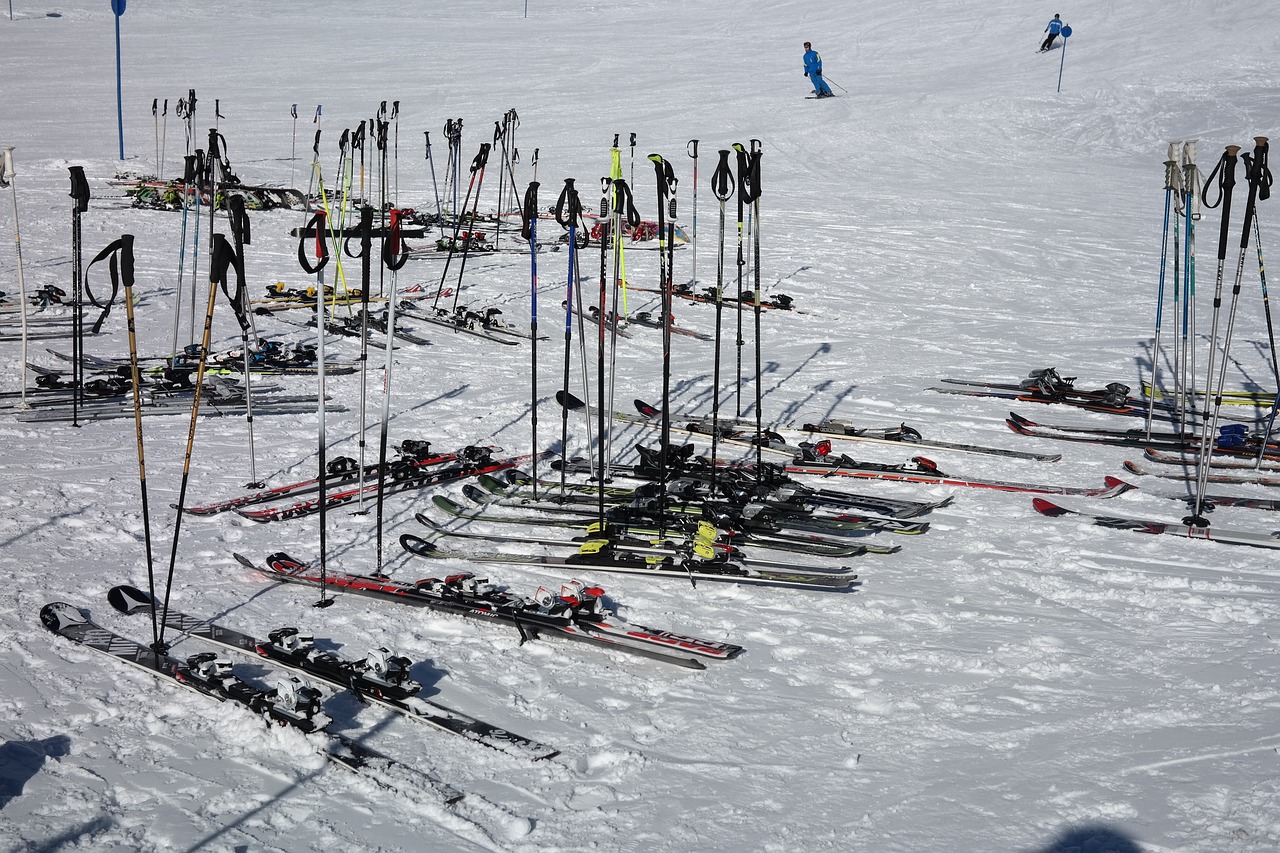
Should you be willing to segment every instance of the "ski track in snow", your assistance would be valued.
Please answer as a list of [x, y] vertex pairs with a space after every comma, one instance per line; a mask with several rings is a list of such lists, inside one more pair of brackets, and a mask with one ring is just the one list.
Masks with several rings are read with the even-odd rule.
[[[117, 615], [104, 600], [110, 586], [147, 581], [133, 421], [31, 424], [0, 412], [6, 490], [0, 506], [0, 728], [0, 848], [113, 850], [782, 851], [802, 850], [1263, 851], [1280, 847], [1279, 572], [1264, 551], [1109, 530], [1036, 515], [1026, 494], [827, 478], [814, 484], [908, 499], [954, 498], [923, 536], [878, 535], [901, 553], [857, 557], [858, 592], [831, 594], [615, 575], [596, 576], [622, 614], [639, 623], [741, 643], [746, 654], [698, 673], [554, 640], [522, 644], [510, 629], [349, 596], [316, 611], [314, 589], [274, 585], [234, 563], [229, 554], [317, 556], [315, 519], [259, 526], [232, 515], [183, 519], [173, 604], [259, 635], [293, 623], [350, 657], [384, 645], [412, 658], [426, 697], [562, 749], [561, 757], [530, 764], [333, 695], [324, 704], [335, 728], [468, 792], [451, 808], [409, 784], [396, 794], [324, 762], [305, 738], [52, 637], [37, 624], [42, 604], [66, 599], [125, 636], [146, 637], [148, 620]], [[178, 294], [183, 341], [207, 295], [207, 216], [179, 283], [180, 213], [133, 209], [109, 180], [118, 170], [155, 171], [151, 97], [169, 98], [165, 176], [180, 169], [184, 129], [172, 108], [196, 88], [196, 146], [204, 147], [217, 98], [232, 166], [246, 183], [307, 185], [315, 104], [323, 103], [321, 163], [332, 186], [338, 133], [400, 99], [397, 177], [400, 206], [435, 207], [421, 133], [428, 130], [442, 181], [445, 118], [464, 117], [463, 167], [507, 108], [519, 110], [520, 185], [537, 146], [543, 208], [571, 175], [593, 209], [616, 132], [627, 177], [636, 132], [635, 203], [653, 217], [655, 150], [677, 169], [681, 225], [693, 224], [691, 138], [700, 138], [696, 270], [701, 286], [715, 284], [719, 209], [709, 183], [720, 147], [762, 140], [761, 284], [807, 313], [763, 313], [763, 420], [777, 426], [834, 416], [872, 427], [908, 422], [929, 438], [1064, 454], [1056, 465], [919, 449], [954, 476], [1095, 487], [1138, 451], [1017, 437], [1003, 426], [1008, 410], [1055, 422], [1107, 424], [1106, 415], [924, 391], [944, 376], [1009, 380], [1050, 364], [1089, 387], [1148, 378], [1167, 142], [1196, 137], [1206, 175], [1226, 143], [1245, 144], [1280, 113], [1280, 43], [1257, 5], [1238, 0], [1062, 10], [1071, 26], [1061, 94], [1054, 94], [1062, 48], [1036, 55], [1047, 7], [1031, 10], [929, 1], [890, 8], [857, 0], [829, 10], [798, 2], [562, 4], [430, 3], [411, 15], [385, 4], [131, 4], [122, 20], [127, 162], [116, 161], [112, 17], [106, 3], [70, 0], [54, 19], [31, 7], [0, 23], [0, 144], [14, 145], [27, 289], [69, 282], [67, 166], [84, 165], [94, 195], [83, 221], [86, 261], [123, 232], [137, 235], [137, 326], [144, 355], [169, 348]], [[396, 349], [390, 438], [429, 438], [438, 451], [482, 443], [528, 452], [530, 354], [406, 320], [432, 343]], [[558, 445], [566, 251], [539, 254], [539, 440]], [[189, 417], [146, 420], [146, 467], [156, 572], [166, 573]], [[203, 417], [190, 470], [189, 505], [239, 494], [250, 477], [243, 417]], [[255, 417], [256, 478], [275, 484], [311, 477], [317, 459], [315, 414]], [[508, 323], [528, 328], [529, 259], [505, 255], [469, 257], [461, 301], [502, 307]], [[306, 287], [289, 232], [301, 213], [256, 212], [245, 262], [253, 299], [274, 281]], [[1248, 267], [1228, 379], [1233, 387], [1272, 387], [1256, 276]], [[615, 409], [661, 398], [661, 336], [637, 327], [617, 358]], [[711, 343], [674, 338], [672, 409], [707, 413], [711, 403]], [[386, 500], [385, 570], [402, 581], [459, 569], [405, 556], [394, 541], [430, 503], [413, 491]], [[376, 567], [372, 509], [331, 513], [329, 564], [361, 573]], [[328, 456], [358, 454], [358, 375], [329, 378]], [[1183, 505], [1139, 491], [1107, 501], [1067, 497], [1071, 506], [1175, 521]], [[725, 309], [721, 406], [754, 415], [754, 386], [735, 397], [737, 313]], [[798, 46], [808, 38], [821, 50], [839, 99], [805, 102]], [[526, 594], [567, 575], [492, 564], [483, 573]], [[123, 305], [117, 304], [86, 352], [115, 357], [127, 352]], [[1206, 210], [1197, 247], [1200, 285], [1212, 290], [1218, 214]], [[1220, 507], [1214, 523], [1238, 529], [1280, 529], [1276, 514]], [[367, 451], [376, 454], [383, 352], [372, 352]], [[868, 461], [904, 462], [912, 448], [837, 442], [837, 450]], [[398, 288], [439, 286], [444, 264], [422, 259], [396, 276]], [[725, 293], [736, 292], [736, 200], [726, 205]], [[714, 308], [677, 300], [679, 324], [711, 333]], [[236, 347], [240, 332], [220, 295], [213, 349]], [[258, 335], [298, 342], [310, 333], [273, 317], [255, 317]], [[627, 255], [631, 282], [655, 286], [654, 252]], [[37, 341], [27, 359], [54, 368], [69, 341]], [[209, 61], [173, 61], [190, 43], [235, 45]], [[584, 297], [595, 299], [600, 255], [583, 253]], [[614, 448], [655, 439], [650, 430], [618, 424]], [[0, 249], [0, 289], [16, 292], [16, 257]], [[238, 660], [237, 670], [259, 685], [273, 677], [267, 665]], [[581, 417], [573, 415], [568, 452], [588, 453]], [[695, 251], [677, 250], [675, 281], [692, 278]], [[306, 395], [315, 382], [286, 376], [263, 383]], [[334, 338], [329, 355], [353, 361], [355, 343]], [[654, 310], [657, 294], [633, 292], [631, 310]], [[9, 192], [0, 201], [0, 232], [13, 231]], [[480, 209], [496, 203], [496, 169], [487, 177]], [[576, 328], [571, 391], [582, 394]], [[20, 363], [19, 343], [1, 342], [9, 365]], [[101, 264], [89, 285], [110, 290]], [[297, 101], [297, 162], [289, 161]], [[175, 656], [205, 648], [179, 639]], [[0, 391], [21, 387], [11, 368]]]

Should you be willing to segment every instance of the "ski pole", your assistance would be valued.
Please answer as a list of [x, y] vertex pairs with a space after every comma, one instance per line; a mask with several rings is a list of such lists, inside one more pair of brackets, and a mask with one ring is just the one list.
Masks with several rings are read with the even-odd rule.
[[745, 343], [742, 327], [743, 287], [744, 272], [746, 263], [744, 251], [744, 211], [748, 193], [749, 156], [746, 148], [739, 143], [733, 143], [732, 147], [737, 155], [737, 256], [736, 260], [737, 276], [737, 297], [736, 301], [737, 315], [736, 344], [737, 367], [735, 387], [735, 402], [736, 416], [740, 418], [742, 414], [741, 398], [742, 382], [742, 350]]
[[760, 259], [760, 213], [762, 144], [759, 139], [751, 139], [748, 180], [744, 184], [749, 188], [754, 224], [753, 232], [754, 320], [756, 439], [756, 479], [757, 489], [763, 484], [763, 459], [762, 370], [762, 340], [761, 328], [762, 306]]
[[1218, 253], [1218, 261], [1209, 344], [1209, 363], [1206, 378], [1205, 401], [1202, 413], [1202, 432], [1194, 507], [1193, 514], [1184, 522], [1189, 526], [1208, 526], [1208, 520], [1204, 518], [1202, 512], [1209, 468], [1209, 460], [1213, 447], [1213, 432], [1216, 428], [1216, 410], [1211, 414], [1211, 404], [1221, 406], [1221, 382], [1225, 380], [1227, 352], [1224, 347], [1220, 381], [1215, 399], [1211, 399], [1217, 352], [1217, 336], [1220, 317], [1227, 245], [1229, 238], [1230, 212], [1239, 146], [1228, 145], [1208, 179], [1211, 184], [1218, 176], [1219, 200], [1212, 204], [1206, 199], [1204, 205], [1212, 209], [1221, 206], [1222, 212]]
[[722, 297], [724, 273], [724, 258], [725, 204], [733, 193], [733, 176], [729, 163], [730, 150], [722, 149], [718, 152], [719, 161], [712, 177], [712, 190], [719, 202], [719, 244], [717, 259], [716, 309], [712, 401], [712, 426], [711, 449], [710, 495], [714, 498], [717, 494], [717, 482], [719, 419], [720, 371], [722, 328]]
[[838, 88], [843, 92], [848, 93], [848, 90], [832, 79], [824, 73], [821, 78], [826, 82], [836, 86]]
[[397, 302], [397, 275], [408, 259], [408, 254], [402, 251], [401, 234], [401, 210], [394, 208], [390, 211], [389, 232], [382, 237], [382, 265], [391, 271], [390, 289], [387, 313], [385, 358], [384, 362], [383, 393], [379, 441], [378, 484], [376, 503], [376, 527], [377, 575], [382, 576], [383, 552], [384, 505], [386, 476], [388, 472], [387, 451], [389, 424], [390, 398], [392, 383], [393, 351]]
[[432, 178], [433, 188], [433, 194], [435, 199], [437, 210], [437, 223], [440, 233], [440, 239], [445, 239], [442, 210], [434, 162], [431, 156], [431, 144], [429, 131], [424, 131], [425, 139], [425, 158], [429, 164]]
[[538, 397], [537, 364], [537, 237], [536, 230], [538, 181], [533, 181], [528, 185], [522, 209], [522, 237], [530, 244], [531, 286], [530, 329], [531, 347], [531, 462], [533, 496], [537, 500], [538, 486], [537, 460], [538, 450], [538, 426], [537, 411]]
[[1165, 200], [1155, 322], [1155, 332], [1152, 350], [1151, 377], [1151, 393], [1148, 397], [1146, 424], [1147, 438], [1151, 436], [1160, 352], [1160, 346], [1167, 254], [1168, 236], [1173, 195], [1179, 183], [1178, 165], [1176, 155], [1178, 143], [1173, 141], [1169, 145], [1168, 158], [1165, 162]]
[[295, 186], [296, 162], [296, 142], [298, 113], [297, 109], [298, 105], [295, 103], [291, 105], [292, 129], [291, 155], [290, 160], [291, 164], [290, 187]]
[[698, 139], [692, 139], [687, 144], [686, 151], [688, 156], [694, 160], [693, 175], [693, 202], [692, 225], [692, 238], [691, 243], [692, 253], [690, 286], [696, 285], [697, 279], [696, 269], [697, 253], [697, 201], [698, 179]]
[[[21, 332], [22, 336], [21, 359], [20, 364], [25, 367], [28, 360], [27, 356], [28, 348], [27, 300], [21, 244], [19, 217], [13, 158], [14, 146], [7, 146], [0, 150], [0, 188], [8, 187], [11, 191], [11, 195], [14, 214], [14, 241], [16, 253], [20, 299]], [[23, 409], [29, 408], [26, 398], [27, 384], [23, 375], [20, 403], [16, 408]]]

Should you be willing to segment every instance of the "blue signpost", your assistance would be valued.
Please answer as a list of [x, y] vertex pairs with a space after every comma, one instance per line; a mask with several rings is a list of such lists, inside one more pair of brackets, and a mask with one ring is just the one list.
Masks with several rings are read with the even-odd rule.
[[119, 156], [122, 161], [125, 157], [124, 148], [123, 125], [122, 91], [121, 51], [120, 28], [120, 18], [125, 12], [126, 0], [111, 0], [111, 7], [115, 17], [115, 38], [116, 42], [118, 129], [119, 133]]
[[[1057, 90], [1060, 94], [1063, 69], [1065, 62], [1065, 53], [1067, 45], [1067, 41], [1072, 33], [1070, 25], [1064, 25], [1059, 33], [1063, 39], [1062, 55], [1060, 61], [1060, 71], [1058, 81]], [[123, 4], [124, 0], [119, 0]]]

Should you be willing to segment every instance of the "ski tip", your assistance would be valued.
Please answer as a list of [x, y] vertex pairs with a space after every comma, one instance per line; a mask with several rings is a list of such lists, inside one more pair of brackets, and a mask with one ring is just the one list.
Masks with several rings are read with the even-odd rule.
[[130, 614], [142, 611], [150, 611], [154, 606], [154, 599], [149, 593], [130, 585], [118, 585], [109, 590], [107, 595], [108, 601], [113, 608], [121, 613]]
[[73, 626], [84, 624], [88, 621], [80, 610], [75, 606], [65, 602], [51, 602], [42, 608], [39, 615], [42, 624], [53, 633], [61, 633], [66, 629]]
[[402, 548], [410, 553], [418, 555], [427, 556], [433, 555], [438, 549], [433, 543], [421, 537], [411, 534], [402, 534], [399, 539]]
[[1123, 466], [1127, 472], [1140, 476], [1144, 474], [1144, 473], [1136, 463], [1130, 460], [1124, 460]]
[[555, 398], [560, 405], [566, 409], [571, 410], [580, 410], [584, 408], [586, 404], [581, 400], [572, 394], [562, 389], [556, 392]]
[[1125, 481], [1113, 476], [1105, 476], [1104, 483], [1113, 496], [1118, 494], [1137, 489], [1138, 487]]
[[258, 567], [248, 558], [238, 553], [233, 552], [232, 556], [239, 564], [247, 568], [257, 570]]
[[1069, 514], [1070, 510], [1060, 506], [1044, 498], [1034, 497], [1032, 503], [1034, 509], [1041, 514], [1052, 517], [1057, 517]]

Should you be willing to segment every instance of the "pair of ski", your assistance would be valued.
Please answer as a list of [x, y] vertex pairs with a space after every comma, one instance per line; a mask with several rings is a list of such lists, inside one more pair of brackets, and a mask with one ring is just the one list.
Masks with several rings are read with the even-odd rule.
[[[614, 515], [664, 515], [667, 519], [685, 516], [702, 517], [709, 513], [725, 518], [749, 529], [803, 531], [835, 536], [888, 532], [910, 535], [922, 534], [929, 529], [928, 522], [857, 515], [847, 511], [822, 514], [815, 513], [812, 507], [794, 503], [753, 501], [733, 502], [709, 496], [694, 495], [691, 499], [676, 495], [654, 496], [628, 500], [610, 499], [604, 502]], [[519, 496], [488, 493], [469, 484], [463, 487], [463, 493], [474, 502], [530, 509], [550, 514], [595, 517], [599, 513], [588, 505], [593, 502], [588, 498], [545, 500]]]
[[[280, 692], [274, 698], [269, 691], [255, 687], [224, 671], [216, 680], [200, 676], [192, 667], [200, 655], [183, 662], [111, 631], [90, 621], [79, 608], [65, 602], [51, 602], [41, 609], [40, 620], [48, 630], [80, 646], [100, 652], [162, 679], [171, 681], [220, 701], [230, 701], [243, 705], [272, 722], [291, 725], [305, 732], [318, 732], [317, 717], [297, 714], [276, 703]], [[319, 751], [329, 762], [363, 775], [389, 789], [409, 793], [426, 787], [447, 803], [457, 802], [464, 794], [429, 774], [415, 770], [347, 736], [325, 732]], [[394, 781], [397, 776], [405, 779], [399, 785]]]
[[263, 640], [209, 620], [158, 607], [147, 592], [123, 584], [109, 590], [108, 600], [116, 610], [126, 614], [162, 615], [164, 626], [188, 636], [198, 638], [227, 649], [268, 661], [276, 667], [351, 691], [363, 702], [378, 706], [439, 730], [460, 736], [510, 755], [537, 760], [556, 756], [559, 750], [417, 696], [421, 685], [407, 678], [408, 662], [382, 650], [377, 655], [378, 667], [370, 667], [364, 662], [347, 661], [331, 653], [318, 651], [297, 629], [283, 628], [272, 632]]
[[382, 486], [376, 481], [344, 488], [326, 495], [323, 502], [318, 497], [301, 500], [286, 506], [257, 509], [233, 508], [236, 513], [250, 520], [263, 523], [305, 517], [318, 513], [323, 505], [326, 510], [333, 509], [377, 495], [380, 489], [388, 495], [487, 473], [494, 473], [523, 464], [533, 457], [526, 455], [494, 461], [488, 454], [488, 448], [467, 448], [455, 464], [442, 468], [434, 466], [411, 466], [396, 472], [398, 476], [388, 478]]
[[[723, 476], [716, 485], [722, 494], [742, 494], [744, 500], [754, 500], [771, 507], [790, 510], [810, 510], [817, 508], [848, 511], [857, 510], [892, 519], [914, 518], [950, 504], [950, 496], [939, 501], [912, 501], [826, 489], [812, 489], [792, 483], [768, 484], [759, 489], [753, 481], [731, 482]], [[596, 501], [602, 489], [608, 504], [654, 499], [659, 485], [651, 481], [636, 488], [588, 483], [567, 482], [562, 492], [559, 481], [537, 480], [544, 493], [539, 495], [527, 488], [535, 482], [524, 472], [513, 469], [505, 472], [506, 484], [489, 474], [477, 478], [477, 483], [489, 492], [502, 497], [526, 499], [540, 498], [562, 503], [587, 503]], [[709, 499], [710, 481], [693, 477], [676, 477], [667, 482], [666, 487], [673, 500]]]
[[[1218, 506], [1229, 506], [1271, 511], [1280, 511], [1280, 500], [1274, 499], [1256, 498], [1234, 495], [1205, 494], [1204, 499], [1205, 505], [1209, 511]], [[1207, 482], [1216, 484], [1280, 486], [1280, 478], [1252, 477], [1251, 478], [1210, 474], [1207, 478]], [[1187, 483], [1194, 481], [1195, 477], [1182, 474], [1167, 474], [1147, 469], [1127, 459], [1124, 463], [1125, 470], [1137, 476], [1148, 476], [1159, 479]], [[1195, 499], [1194, 495], [1157, 495], [1174, 500], [1194, 504]]]
[[[826, 557], [852, 557], [867, 553], [889, 554], [899, 552], [900, 546], [852, 544], [846, 540], [799, 532], [770, 532], [729, 527], [722, 523], [715, 526], [718, 532], [716, 542], [717, 547], [729, 549], [750, 545], [763, 549]], [[431, 502], [448, 515], [465, 520], [583, 530], [598, 534], [602, 532], [595, 515], [557, 515], [527, 511], [523, 514], [495, 513], [485, 506], [474, 508], [465, 507], [443, 495], [434, 495]], [[706, 521], [690, 516], [678, 516], [666, 519], [662, 531], [655, 519], [608, 520], [605, 529], [641, 536], [695, 534]]]
[[[319, 491], [321, 481], [317, 477], [254, 492], [225, 500], [183, 509], [190, 515], [209, 516], [258, 504], [275, 501]], [[430, 454], [428, 442], [406, 441], [401, 444], [402, 458], [388, 464], [388, 474], [394, 481], [415, 477], [422, 469], [459, 459], [457, 453]], [[359, 479], [361, 473], [354, 460], [345, 457], [330, 461], [327, 470], [327, 483], [336, 486]], [[366, 479], [376, 479], [381, 471], [377, 462], [364, 466], [363, 473]]]
[[[1040, 423], [1010, 411], [1005, 424], [1013, 431], [1023, 435], [1064, 441], [1132, 447], [1150, 447], [1165, 450], [1195, 450], [1201, 446], [1201, 436], [1197, 433], [1138, 429], [1122, 430], [1084, 426]], [[1234, 423], [1220, 426], [1214, 449], [1214, 454], [1255, 457], [1260, 446], [1255, 437], [1249, 434], [1244, 424]], [[1264, 458], [1275, 458], [1280, 452], [1280, 446], [1270, 443], [1264, 447]]]
[[[708, 524], [691, 538], [670, 537], [659, 540], [645, 540], [623, 535], [590, 535], [570, 541], [514, 534], [482, 533], [449, 529], [420, 513], [415, 517], [438, 537], [477, 539], [494, 542], [539, 544], [547, 547], [576, 548], [576, 553], [566, 556], [516, 554], [501, 552], [477, 553], [440, 551], [432, 542], [411, 534], [401, 535], [401, 545], [411, 554], [434, 558], [449, 557], [470, 562], [562, 566], [581, 569], [663, 577], [694, 581], [701, 580], [807, 588], [846, 589], [856, 585], [858, 576], [846, 566], [815, 566], [746, 557], [737, 546], [721, 547], [717, 544], [718, 531]], [[493, 516], [469, 515], [464, 512], [457, 517], [493, 521]]]
[[452, 312], [437, 308], [419, 307], [415, 302], [403, 301], [398, 308], [414, 319], [444, 327], [448, 329], [504, 345], [518, 346], [521, 340], [530, 340], [530, 334], [514, 328], [500, 319], [501, 309], [491, 308], [481, 312], [473, 312], [461, 306]]
[[[824, 478], [841, 477], [989, 489], [1003, 491], [1085, 496], [1110, 498], [1136, 487], [1113, 477], [1105, 477], [1103, 487], [1079, 487], [961, 478], [943, 474], [933, 461], [918, 455], [906, 463], [880, 463], [862, 462], [845, 455], [829, 455], [813, 459], [797, 459], [779, 469], [785, 474], [815, 476]], [[644, 480], [656, 475], [653, 469], [643, 466], [609, 465], [606, 471], [608, 476], [639, 476]], [[558, 460], [551, 467], [574, 473], [591, 475], [596, 473], [594, 466], [580, 459], [563, 463]], [[752, 472], [752, 467], [720, 463], [725, 470]]]
[[[563, 587], [560, 597], [541, 589], [533, 600], [509, 593], [467, 571], [405, 583], [383, 577], [355, 575], [322, 570], [278, 552], [269, 556], [264, 567], [239, 554], [232, 555], [242, 565], [279, 581], [344, 590], [351, 593], [401, 604], [424, 607], [442, 612], [510, 624], [519, 632], [522, 641], [539, 636], [557, 637], [621, 651], [693, 669], [704, 669], [706, 660], [728, 660], [744, 651], [739, 645], [685, 635], [626, 622], [602, 607], [603, 590], [575, 583]], [[431, 556], [442, 553], [426, 547], [420, 555]], [[457, 555], [443, 554], [446, 559]]]
[[[918, 431], [905, 425], [883, 428], [857, 428], [845, 421], [828, 421], [819, 423], [805, 423], [802, 429], [810, 435], [829, 440], [847, 440], [873, 443], [894, 444], [990, 455], [1039, 461], [1060, 461], [1061, 455], [982, 447], [970, 444], [924, 441]], [[757, 434], [753, 427], [749, 428], [730, 422], [715, 424], [706, 419], [684, 423], [684, 427], [670, 426], [668, 432], [709, 439], [718, 428], [718, 442], [729, 445], [753, 448], [758, 446], [765, 452], [791, 457], [801, 452], [802, 448], [791, 444], [777, 432], [766, 430], [763, 435]], [[643, 416], [619, 412], [614, 414], [615, 420], [652, 429], [661, 429], [661, 424], [651, 415], [643, 415], [646, 410], [659, 411], [638, 400], [636, 404]]]
[[1187, 518], [1180, 522], [1147, 519], [1129, 516], [1096, 514], [1069, 509], [1042, 498], [1033, 498], [1033, 507], [1040, 514], [1051, 517], [1071, 517], [1080, 519], [1100, 527], [1160, 535], [1171, 535], [1189, 539], [1202, 539], [1231, 544], [1273, 549], [1280, 549], [1280, 529], [1264, 532], [1225, 529], [1198, 523], [1196, 519]]

